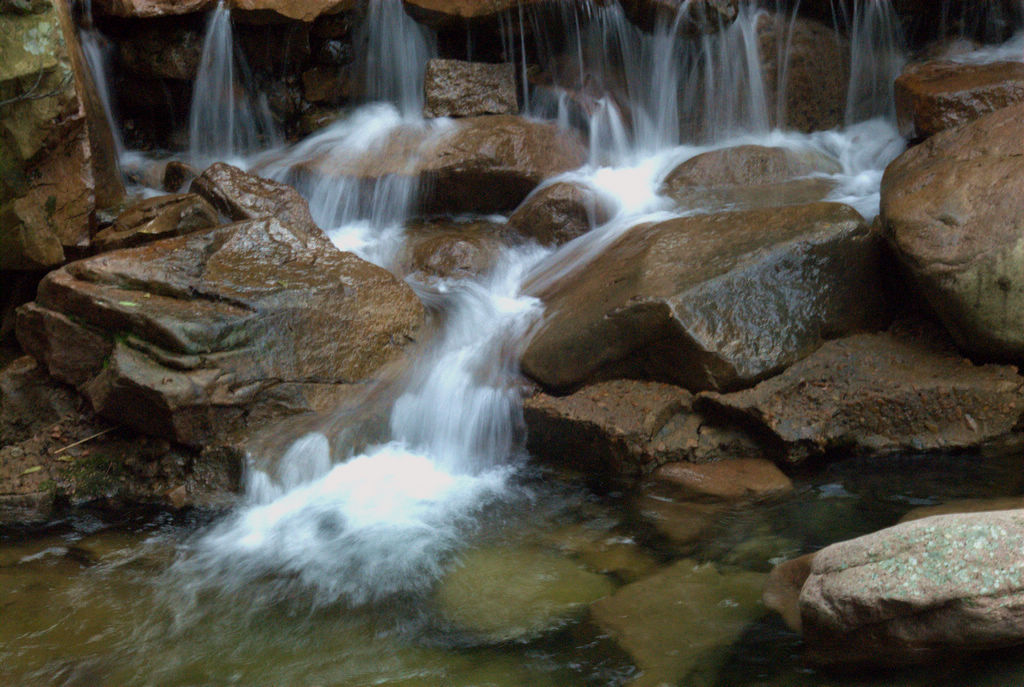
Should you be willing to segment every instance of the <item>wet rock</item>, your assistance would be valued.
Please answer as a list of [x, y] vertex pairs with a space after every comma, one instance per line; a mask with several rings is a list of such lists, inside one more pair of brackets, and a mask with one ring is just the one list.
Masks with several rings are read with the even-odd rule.
[[206, 11], [212, 9], [216, 6], [216, 0], [94, 0], [95, 10], [100, 14], [126, 18], [152, 19], [152, 18], [187, 14]]
[[190, 184], [190, 192], [201, 196], [220, 212], [231, 219], [238, 221], [268, 217], [274, 217], [294, 231], [302, 231], [315, 236], [320, 234], [304, 198], [293, 188], [285, 184], [251, 174], [225, 163], [214, 163]]
[[984, 356], [1011, 359], [1024, 357], [1024, 266], [1022, 262], [1024, 235], [1024, 177], [1020, 173], [1020, 159], [1024, 151], [1024, 103], [996, 111], [964, 126], [935, 135], [897, 158], [887, 169], [882, 182], [882, 225], [912, 282], [964, 350]]
[[161, 188], [168, 193], [181, 193], [188, 187], [195, 178], [199, 176], [200, 172], [190, 165], [181, 161], [171, 160], [165, 165]]
[[1018, 645], [1024, 642], [1024, 561], [1019, 554], [1024, 546], [1024, 511], [1014, 510], [977, 514], [940, 516], [902, 524], [853, 540], [833, 544], [816, 554], [799, 597], [803, 633], [810, 660], [820, 663], [890, 665], [923, 663], [962, 652]]
[[978, 447], [1013, 433], [1024, 409], [1024, 380], [1012, 366], [976, 365], [936, 342], [886, 333], [859, 335], [827, 343], [811, 356], [754, 388], [730, 394], [702, 393], [698, 406], [708, 414], [728, 413], [773, 436], [784, 459], [793, 462], [838, 450], [855, 452], [859, 455], [914, 451], [958, 450]]
[[35, 360], [27, 356], [22, 356], [0, 370], [0, 445], [14, 444], [51, 425], [63, 416], [75, 412], [79, 404], [79, 399], [72, 389], [53, 380]]
[[585, 570], [572, 561], [552, 553], [526, 549], [494, 549], [476, 549], [461, 556], [456, 566], [442, 578], [434, 598], [436, 604], [443, 617], [457, 629], [487, 643], [498, 643], [532, 638], [561, 626], [585, 612], [587, 605], [611, 593], [614, 587], [608, 578]]
[[386, 143], [354, 157], [347, 151], [339, 151], [303, 163], [295, 170], [299, 176], [361, 182], [371, 186], [386, 178], [394, 180], [409, 179], [420, 186], [419, 211], [427, 215], [468, 213], [487, 214], [512, 211], [538, 185], [545, 179], [581, 166], [586, 161], [586, 151], [579, 137], [554, 125], [508, 115], [459, 118], [453, 127], [441, 129], [425, 137], [422, 130], [400, 130], [391, 135]]
[[436, 28], [464, 27], [467, 21], [475, 22], [493, 19], [506, 12], [516, 10], [521, 6], [525, 8], [534, 5], [544, 5], [552, 0], [403, 0], [407, 11], [416, 19]]
[[900, 519], [901, 523], [908, 522], [934, 516], [970, 513], [978, 513], [1007, 510], [1019, 510], [1024, 509], [1024, 496], [1009, 496], [997, 498], [962, 499], [934, 506], [925, 506], [912, 509]]
[[621, 4], [632, 21], [648, 31], [659, 25], [677, 25], [679, 35], [696, 36], [715, 33], [731, 24], [738, 14], [739, 0], [622, 0]]
[[669, 173], [662, 185], [662, 191], [686, 208], [731, 207], [746, 209], [810, 203], [822, 200], [836, 185], [831, 179], [812, 176], [839, 173], [842, 169], [837, 162], [813, 151], [800, 152], [788, 149], [751, 145], [745, 145], [702, 153], [679, 165]]
[[808, 132], [838, 127], [844, 123], [847, 92], [850, 75], [850, 45], [846, 38], [825, 24], [798, 16], [791, 23], [789, 15], [783, 14], [764, 14], [757, 23], [757, 41], [766, 88], [768, 110], [774, 120], [779, 118], [775, 113], [782, 112], [782, 120], [772, 122], [777, 126]]
[[520, 234], [533, 239], [544, 246], [557, 246], [565, 243], [608, 221], [614, 213], [611, 203], [590, 187], [570, 182], [558, 182], [542, 187], [530, 194], [509, 218], [509, 226]]
[[664, 465], [654, 471], [651, 477], [658, 485], [671, 489], [677, 496], [698, 499], [730, 502], [760, 500], [775, 498], [790, 492], [793, 488], [792, 481], [772, 463], [763, 459], [728, 459], [712, 463], [698, 464], [675, 462]]
[[190, 232], [213, 227], [219, 224], [218, 212], [203, 198], [194, 194], [179, 194], [146, 199], [134, 205], [119, 216], [113, 225], [97, 234], [93, 240], [95, 249], [100, 252], [136, 246], [150, 241], [182, 235]]
[[707, 461], [727, 456], [757, 455], [760, 449], [742, 432], [713, 426], [692, 409], [692, 395], [684, 389], [666, 384], [629, 380], [615, 380], [585, 387], [570, 396], [557, 397], [539, 393], [524, 401], [524, 416], [528, 431], [527, 447], [532, 455], [551, 463], [569, 466], [591, 474], [638, 475], [647, 473], [663, 463], [682, 460]]
[[458, 279], [478, 277], [488, 271], [495, 264], [503, 244], [501, 237], [502, 226], [486, 222], [450, 223], [436, 223], [414, 224], [408, 228], [408, 240], [399, 259], [403, 273], [423, 282], [439, 279]]
[[100, 255], [50, 273], [41, 285], [37, 301], [19, 311], [18, 336], [24, 350], [46, 364], [53, 377], [77, 386], [101, 415], [148, 433], [190, 445], [213, 445], [231, 434], [276, 418], [333, 404], [388, 362], [398, 358], [422, 321], [423, 308], [410, 289], [383, 270], [334, 248], [322, 234], [287, 226], [273, 218], [262, 218]]
[[773, 375], [814, 351], [826, 338], [883, 325], [886, 318], [881, 300], [877, 241], [856, 211], [840, 204], [818, 204], [687, 217], [633, 228], [606, 248], [586, 267], [537, 292], [548, 312], [522, 357], [522, 370], [549, 388], [564, 389], [611, 376], [642, 377], [679, 384], [692, 390], [739, 388]]
[[638, 514], [652, 525], [658, 532], [679, 549], [686, 552], [692, 551], [694, 545], [707, 538], [717, 521], [728, 512], [728, 507], [720, 503], [700, 503], [676, 500], [661, 494], [648, 492], [637, 498], [635, 507]]
[[317, 66], [303, 72], [301, 76], [302, 80], [303, 97], [310, 103], [326, 103], [336, 105], [348, 100], [352, 96], [353, 88], [348, 72], [334, 67], [327, 67]]
[[631, 538], [581, 525], [567, 527], [554, 533], [547, 539], [555, 548], [576, 558], [592, 571], [603, 574], [612, 574], [618, 579], [630, 582], [644, 577], [657, 567], [657, 562], [653, 556], [646, 552]]
[[426, 65], [424, 92], [425, 98], [424, 117], [463, 117], [493, 114], [516, 115], [519, 110], [514, 69], [511, 63], [493, 64], [469, 62], [447, 59], [431, 59]]
[[898, 121], [901, 133], [910, 138], [927, 137], [944, 130], [965, 124], [998, 109], [1024, 101], [1024, 65], [1020, 62], [1003, 62], [979, 65], [963, 64], [946, 61], [930, 61], [910, 66], [895, 82], [895, 92]]
[[320, 17], [354, 9], [357, 5], [357, 0], [230, 0], [230, 4], [233, 9], [248, 11], [270, 11], [287, 19], [309, 23], [314, 21]]
[[192, 82], [198, 71], [202, 53], [203, 35], [199, 29], [191, 26], [157, 24], [159, 25], [138, 27], [122, 40], [118, 41], [119, 57], [124, 69], [131, 74], [152, 79], [172, 79]]
[[653, 687], [665, 684], [679, 684], [696, 668], [707, 669], [722, 660], [729, 646], [740, 636], [747, 624], [762, 614], [763, 609], [758, 602], [765, 575], [753, 573], [721, 571], [711, 564], [700, 565], [690, 560], [681, 560], [660, 572], [621, 588], [615, 594], [592, 605], [591, 616], [636, 662], [643, 674], [631, 684], [635, 687]]
[[36, 13], [23, 13], [12, 7], [0, 10], [0, 102], [4, 102], [0, 118], [0, 248], [0, 269], [34, 270], [60, 264], [65, 258], [65, 249], [85, 248], [88, 244], [94, 209], [118, 203], [125, 193], [118, 173], [113, 141], [78, 44], [67, 3], [41, 2]]
[[763, 603], [770, 609], [780, 614], [788, 627], [796, 632], [800, 632], [802, 628], [799, 604], [800, 593], [804, 584], [811, 573], [811, 569], [815, 554], [811, 553], [781, 563], [773, 568], [766, 581], [763, 593]]

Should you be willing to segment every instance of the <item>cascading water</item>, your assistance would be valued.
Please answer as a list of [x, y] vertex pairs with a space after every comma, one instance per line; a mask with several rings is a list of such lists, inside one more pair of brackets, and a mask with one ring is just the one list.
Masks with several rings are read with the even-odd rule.
[[235, 161], [274, 144], [277, 138], [274, 124], [264, 96], [252, 96], [250, 88], [251, 78], [244, 59], [238, 51], [234, 42], [230, 11], [221, 0], [207, 22], [199, 68], [194, 85], [189, 123], [189, 159], [199, 167], [215, 161]]
[[110, 69], [112, 46], [98, 30], [93, 22], [92, 0], [84, 0], [82, 11], [80, 38], [81, 46], [93, 83], [102, 105], [114, 143], [116, 154], [119, 160], [123, 156], [124, 148], [122, 133], [115, 114], [110, 86]]
[[893, 85], [906, 63], [898, 17], [890, 3], [871, 0], [859, 0], [855, 4], [853, 22], [850, 32], [851, 54], [851, 78], [847, 97], [846, 118], [847, 125], [877, 117], [895, 120], [895, 102], [893, 94]]

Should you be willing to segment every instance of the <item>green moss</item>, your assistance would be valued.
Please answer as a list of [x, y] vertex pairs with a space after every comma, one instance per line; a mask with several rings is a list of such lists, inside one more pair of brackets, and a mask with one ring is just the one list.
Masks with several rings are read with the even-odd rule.
[[100, 452], [77, 459], [64, 470], [62, 476], [69, 484], [74, 494], [79, 498], [95, 498], [113, 495], [119, 491], [127, 474], [124, 464], [117, 457], [110, 454]]

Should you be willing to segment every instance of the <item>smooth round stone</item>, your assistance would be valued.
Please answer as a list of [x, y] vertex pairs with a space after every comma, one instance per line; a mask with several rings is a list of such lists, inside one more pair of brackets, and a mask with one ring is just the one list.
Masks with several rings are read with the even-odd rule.
[[554, 554], [539, 550], [488, 548], [466, 552], [455, 567], [444, 576], [436, 593], [435, 601], [441, 613], [452, 625], [489, 643], [528, 639], [561, 626], [578, 615], [591, 603], [612, 593], [615, 587], [605, 576], [590, 572], [570, 560]]

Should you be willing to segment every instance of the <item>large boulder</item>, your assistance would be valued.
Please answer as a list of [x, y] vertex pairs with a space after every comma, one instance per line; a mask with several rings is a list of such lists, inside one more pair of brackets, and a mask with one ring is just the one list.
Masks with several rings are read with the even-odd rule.
[[936, 135], [901, 155], [886, 169], [881, 189], [881, 217], [884, 229], [911, 280], [964, 350], [986, 356], [1013, 359], [1024, 357], [1024, 222], [1024, 176], [1020, 172], [1020, 161], [1024, 151], [1024, 103], [996, 111], [969, 124]]
[[952, 350], [912, 337], [887, 333], [859, 335], [826, 343], [819, 350], [782, 373], [750, 389], [730, 394], [703, 393], [698, 406], [711, 416], [729, 415], [751, 424], [776, 442], [777, 450], [792, 463], [834, 451], [852, 451], [859, 455], [915, 451], [958, 450], [977, 447], [1011, 435], [1024, 411], [1024, 380], [1013, 367], [992, 365], [976, 366]]
[[891, 665], [922, 663], [949, 656], [953, 652], [966, 652], [1024, 644], [1024, 511], [1012, 510], [987, 513], [941, 516], [908, 522], [857, 539], [833, 544], [816, 554], [799, 596], [802, 629], [810, 658], [818, 663]]
[[407, 11], [418, 20], [438, 28], [464, 27], [467, 22], [474, 22], [492, 20], [507, 12], [516, 11], [521, 7], [527, 8], [536, 5], [552, 4], [552, 0], [403, 0]]
[[814, 351], [826, 339], [885, 323], [881, 293], [877, 241], [856, 211], [840, 204], [819, 204], [688, 217], [634, 227], [606, 248], [586, 267], [540, 290], [547, 312], [522, 356], [522, 368], [529, 376], [556, 390], [615, 376], [648, 378], [681, 385], [691, 390], [741, 388], [779, 372]]
[[691, 684], [684, 680], [691, 672], [699, 670], [704, 678], [711, 677], [726, 655], [728, 648], [742, 633], [747, 625], [764, 612], [758, 601], [765, 576], [757, 573], [723, 571], [712, 565], [683, 559], [650, 576], [621, 588], [615, 594], [592, 605], [591, 616], [636, 662], [642, 673], [631, 685], [635, 687], [655, 687], [668, 684]]
[[300, 179], [327, 179], [375, 186], [383, 179], [408, 179], [419, 186], [419, 211], [428, 214], [492, 213], [512, 211], [543, 180], [581, 166], [587, 159], [586, 148], [576, 134], [561, 130], [555, 125], [509, 115], [488, 115], [458, 119], [455, 125], [425, 136], [423, 130], [399, 130], [390, 135], [384, 144], [354, 156], [348, 150], [335, 148], [299, 165], [293, 172]]
[[431, 59], [426, 66], [424, 81], [424, 116], [429, 117], [461, 117], [494, 114], [515, 115], [519, 112], [514, 67], [511, 63], [494, 64], [467, 62], [449, 59]]
[[993, 111], [1024, 101], [1024, 62], [1002, 62], [976, 65], [939, 60], [912, 65], [894, 83], [898, 122], [901, 133], [908, 137], [927, 137], [944, 130], [965, 124]]
[[20, 309], [17, 334], [24, 350], [45, 364], [53, 377], [78, 387], [99, 414], [147, 433], [198, 447], [284, 415], [334, 406], [352, 386], [369, 378], [385, 364], [396, 359], [419, 327], [424, 310], [411, 290], [384, 270], [333, 247], [324, 235], [293, 228], [270, 216], [95, 256], [52, 272], [42, 281], [36, 302]]
[[88, 247], [95, 208], [117, 204], [124, 195], [113, 140], [78, 43], [67, 3], [46, 1], [27, 5], [29, 12], [12, 3], [0, 6], [0, 127], [0, 269], [41, 269], [62, 263], [67, 249], [79, 249]]
[[813, 151], [802, 151], [755, 145], [743, 145], [702, 153], [680, 164], [667, 175], [662, 186], [662, 192], [675, 200], [683, 207], [705, 208], [712, 207], [734, 207], [746, 209], [808, 203], [823, 200], [834, 187], [835, 183], [823, 175], [839, 173], [842, 169], [838, 162]]
[[757, 456], [761, 449], [742, 432], [714, 426], [692, 408], [693, 396], [684, 389], [667, 384], [629, 380], [615, 380], [584, 387], [570, 396], [558, 397], [538, 393], [524, 401], [524, 417], [528, 431], [527, 446], [531, 454], [549, 463], [566, 466], [591, 474], [638, 476], [671, 461], [705, 462], [726, 457]]
[[[149, 19], [208, 11], [216, 7], [218, 0], [94, 0], [98, 13], [124, 18]], [[233, 9], [248, 11], [265, 11], [275, 13], [286, 19], [310, 22], [322, 16], [353, 9], [356, 5], [356, 0], [229, 0], [228, 5]]]

